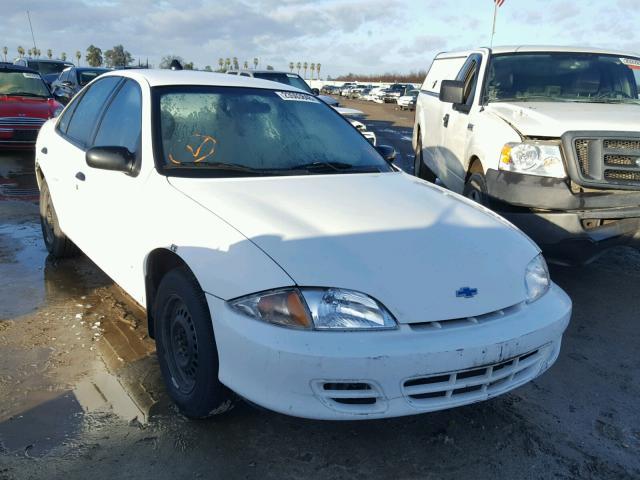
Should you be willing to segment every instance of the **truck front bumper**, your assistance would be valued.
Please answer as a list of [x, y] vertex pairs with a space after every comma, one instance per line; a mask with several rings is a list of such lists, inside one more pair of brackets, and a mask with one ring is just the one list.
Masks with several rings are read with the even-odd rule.
[[640, 248], [640, 191], [598, 190], [576, 193], [572, 192], [566, 180], [494, 170], [489, 170], [486, 177], [488, 192], [494, 209], [525, 232], [540, 246], [548, 260], [555, 263], [570, 265], [584, 264], [593, 260], [610, 247], [624, 245]]

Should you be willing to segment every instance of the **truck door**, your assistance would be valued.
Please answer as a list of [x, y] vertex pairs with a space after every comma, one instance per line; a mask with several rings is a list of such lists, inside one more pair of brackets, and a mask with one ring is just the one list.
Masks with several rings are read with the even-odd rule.
[[456, 80], [464, 82], [464, 95], [462, 104], [443, 104], [442, 117], [442, 129], [441, 152], [446, 169], [440, 178], [447, 187], [459, 193], [463, 191], [467, 168], [468, 158], [466, 158], [469, 142], [473, 134], [473, 120], [479, 108], [478, 103], [474, 101], [476, 97], [476, 92], [479, 87], [479, 80], [483, 58], [482, 53], [478, 52], [470, 55], [456, 76]]

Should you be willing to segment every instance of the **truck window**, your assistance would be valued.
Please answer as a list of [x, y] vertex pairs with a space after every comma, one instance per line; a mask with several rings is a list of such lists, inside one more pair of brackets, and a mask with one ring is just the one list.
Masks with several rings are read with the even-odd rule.
[[465, 55], [464, 57], [436, 58], [433, 62], [430, 68], [421, 88], [423, 90], [437, 95], [440, 91], [440, 84], [442, 80], [451, 80], [455, 78], [456, 74], [464, 64], [467, 58]]
[[640, 65], [640, 58], [592, 53], [550, 52], [516, 53], [495, 55], [491, 60], [483, 96], [483, 102], [517, 101], [611, 103], [639, 103]]
[[464, 89], [463, 104], [468, 107], [472, 105], [475, 94], [479, 73], [480, 65], [483, 57], [479, 54], [472, 54], [467, 60], [458, 73], [456, 80], [464, 82]]

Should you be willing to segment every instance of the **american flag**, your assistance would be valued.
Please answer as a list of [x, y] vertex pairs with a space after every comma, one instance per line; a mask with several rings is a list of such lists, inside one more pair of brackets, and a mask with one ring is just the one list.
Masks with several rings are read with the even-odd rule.
[[497, 7], [501, 7], [504, 4], [505, 0], [494, 0], [495, 3]]

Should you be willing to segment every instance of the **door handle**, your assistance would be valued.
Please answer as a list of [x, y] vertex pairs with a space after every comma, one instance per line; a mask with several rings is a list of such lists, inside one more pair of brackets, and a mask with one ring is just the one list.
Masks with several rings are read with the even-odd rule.
[[443, 118], [443, 124], [445, 128], [448, 127], [449, 118], [450, 118], [449, 114], [445, 114], [445, 116]]
[[82, 172], [77, 172], [75, 176], [75, 178], [81, 181], [85, 181], [86, 178], [84, 173]]
[[43, 147], [41, 150], [42, 155], [43, 154], [47, 154], [48, 152], [48, 151], [47, 147]]

